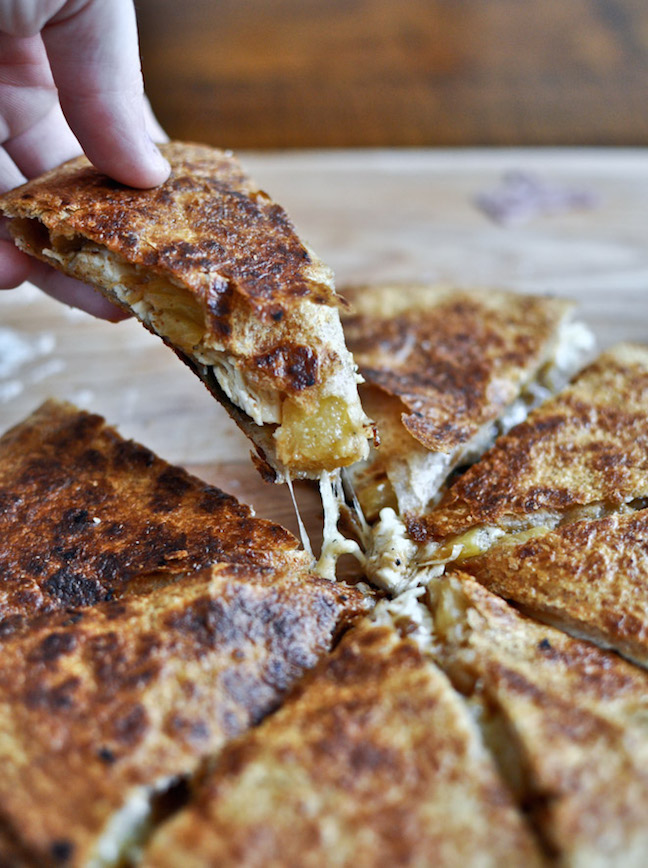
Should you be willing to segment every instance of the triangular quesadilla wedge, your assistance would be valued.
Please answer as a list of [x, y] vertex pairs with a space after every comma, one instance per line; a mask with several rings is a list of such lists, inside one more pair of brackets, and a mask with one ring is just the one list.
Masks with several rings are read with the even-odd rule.
[[124, 439], [100, 417], [61, 402], [49, 401], [0, 438], [0, 632], [5, 634], [38, 613], [88, 605], [123, 594], [139, 575], [157, 573], [162, 581], [217, 561], [272, 567], [288, 565], [295, 571], [308, 571], [314, 563], [291, 533], [270, 521], [254, 517], [252, 510], [233, 497], [160, 459], [144, 446]]
[[477, 460], [493, 443], [496, 437], [524, 419], [528, 411], [565, 385], [593, 350], [593, 336], [584, 324], [573, 319], [575, 304], [564, 300], [492, 290], [469, 290], [442, 286], [405, 284], [364, 286], [343, 290], [352, 305], [352, 313], [343, 315], [343, 329], [365, 382], [359, 389], [364, 407], [377, 424], [380, 441], [366, 461], [351, 468], [354, 488], [367, 519], [374, 522], [383, 507], [394, 507], [401, 515], [421, 513], [434, 504], [452, 472]]
[[93, 286], [156, 333], [196, 372], [256, 445], [258, 467], [268, 479], [314, 477], [366, 457], [371, 427], [359, 403], [355, 365], [345, 345], [339, 317], [340, 298], [335, 294], [332, 273], [299, 238], [287, 214], [249, 179], [231, 153], [203, 146], [176, 142], [160, 146], [172, 169], [169, 179], [156, 189], [142, 190], [124, 187], [95, 170], [85, 158], [77, 158], [0, 197], [0, 210], [10, 219], [9, 230], [20, 249]]
[[254, 565], [217, 564], [192, 574], [176, 575], [171, 583], [86, 607], [39, 616], [12, 634], [0, 637], [2, 660], [0, 675], [0, 818], [36, 866], [121, 866], [129, 862], [156, 809], [177, 792], [203, 761], [276, 708], [294, 682], [322, 656], [352, 619], [368, 610], [361, 592], [291, 570], [288, 564], [276, 569]]
[[[536, 409], [523, 422], [501, 437], [487, 454], [453, 483], [436, 508], [423, 516], [406, 518], [407, 528], [385, 509], [383, 522], [376, 528], [372, 569], [375, 576], [396, 585], [416, 582], [415, 571], [462, 561], [479, 554], [507, 536], [515, 534], [520, 542], [544, 528], [552, 529], [562, 524], [643, 508], [648, 492], [648, 348], [637, 345], [620, 345], [609, 350], [586, 368], [568, 388]], [[386, 537], [396, 540], [406, 552], [399, 574], [391, 572]]]
[[638, 664], [648, 668], [648, 508], [625, 514], [615, 514], [598, 519], [577, 521], [551, 530], [538, 529], [536, 534], [521, 542], [514, 536], [507, 537], [483, 554], [463, 561], [460, 568], [493, 592], [514, 603], [524, 611], [573, 635], [588, 639], [604, 647], [611, 648]]
[[142, 868], [261, 865], [273, 868], [280, 866], [349, 866], [406, 865], [451, 868], [458, 866], [543, 865], [529, 829], [499, 777], [465, 705], [444, 676], [411, 639], [403, 639], [391, 624], [377, 625], [365, 622], [348, 632], [334, 653], [300, 683], [285, 705], [258, 728], [226, 748], [215, 761], [195, 795], [195, 801], [159, 829], [143, 854]]
[[648, 861], [648, 826], [644, 812], [648, 797], [648, 674], [612, 653], [528, 619], [467, 576], [456, 574], [437, 579], [430, 586], [437, 660], [457, 689], [466, 696], [502, 771], [544, 843], [553, 865], [642, 868]]

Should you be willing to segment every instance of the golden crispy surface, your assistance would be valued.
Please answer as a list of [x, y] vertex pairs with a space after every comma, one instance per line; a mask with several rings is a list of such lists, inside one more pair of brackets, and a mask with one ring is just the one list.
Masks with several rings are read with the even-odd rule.
[[252, 516], [250, 509], [226, 494], [162, 460], [141, 445], [123, 439], [98, 416], [80, 411], [68, 404], [50, 401], [0, 439], [0, 569], [3, 579], [0, 589], [0, 632], [7, 634], [38, 612], [90, 605], [124, 593], [139, 574], [156, 572], [167, 578], [217, 561], [268, 566], [289, 562], [302, 569], [311, 563], [292, 534], [277, 525]]
[[443, 866], [535, 865], [540, 863], [531, 837], [501, 783], [465, 709], [443, 676], [412, 642], [401, 640], [394, 629], [365, 624], [349, 632], [335, 652], [302, 684], [284, 707], [265, 724], [223, 752], [192, 805], [159, 830], [142, 863], [155, 868], [170, 866], [376, 866], [382, 865]]
[[648, 496], [648, 349], [641, 346], [620, 345], [601, 356], [580, 375], [569, 388], [531, 413], [527, 420], [499, 439], [493, 448], [452, 486], [437, 508], [422, 519], [412, 519], [409, 529], [416, 541], [439, 540], [477, 525], [505, 525], [508, 517], [525, 517], [542, 510], [562, 513], [571, 508], [594, 503], [603, 503], [613, 508], [632, 499]]
[[466, 291], [432, 286], [406, 285], [402, 286], [366, 286], [342, 291], [353, 306], [353, 313], [343, 317], [343, 325], [348, 344], [366, 381], [402, 402], [402, 423], [409, 433], [430, 451], [450, 453], [471, 439], [486, 424], [495, 420], [518, 395], [522, 385], [533, 377], [548, 357], [559, 325], [574, 306], [568, 301], [496, 291]]
[[518, 604], [527, 612], [577, 635], [614, 649], [643, 666], [648, 665], [648, 537], [648, 509], [625, 515], [613, 515], [596, 520], [575, 522], [520, 543], [514, 539], [495, 546], [483, 555], [462, 562], [462, 570], [499, 595]]
[[85, 865], [108, 821], [142, 785], [152, 786], [194, 771], [201, 758], [211, 754], [273, 710], [294, 681], [326, 651], [341, 627], [368, 607], [359, 592], [289, 570], [219, 564], [195, 574], [180, 576], [173, 584], [86, 608], [42, 616], [18, 633], [3, 640], [0, 679], [0, 812], [38, 864]]
[[98, 243], [129, 262], [159, 274], [172, 276], [199, 298], [217, 332], [225, 331], [233, 294], [246, 298], [253, 305], [276, 315], [296, 299], [309, 298], [318, 303], [336, 303], [328, 271], [309, 252], [298, 237], [287, 214], [250, 180], [231, 153], [200, 145], [171, 142], [160, 147], [172, 166], [172, 176], [161, 186], [147, 190], [128, 188], [99, 173], [84, 157], [77, 158], [0, 197], [0, 207], [7, 216], [37, 218], [50, 230], [67, 237], [78, 235]]
[[466, 575], [440, 580], [441, 598], [451, 619], [436, 616], [441, 642], [438, 652], [439, 660], [459, 689], [483, 707], [482, 724], [503, 766], [507, 768], [520, 798], [550, 851], [560, 857], [559, 864], [598, 866], [644, 866], [648, 848], [648, 828], [645, 821], [645, 806], [648, 795], [648, 674], [611, 653], [527, 619]]

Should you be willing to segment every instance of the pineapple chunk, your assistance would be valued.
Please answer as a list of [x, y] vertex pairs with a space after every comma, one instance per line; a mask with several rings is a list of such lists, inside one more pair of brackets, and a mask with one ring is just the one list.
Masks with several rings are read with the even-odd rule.
[[282, 404], [281, 425], [274, 433], [278, 456], [281, 462], [299, 472], [331, 471], [341, 466], [346, 466], [356, 460], [358, 453], [362, 450], [366, 437], [363, 426], [354, 424], [350, 416], [347, 402], [339, 396], [328, 396], [323, 398], [314, 412], [291, 398], [287, 398]]

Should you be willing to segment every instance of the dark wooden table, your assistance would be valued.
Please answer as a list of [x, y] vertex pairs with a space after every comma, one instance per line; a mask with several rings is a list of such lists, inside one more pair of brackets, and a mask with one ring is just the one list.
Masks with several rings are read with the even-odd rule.
[[137, 0], [147, 91], [170, 135], [236, 148], [264, 148], [354, 146], [440, 146], [537, 144], [648, 145], [648, 3], [644, 0], [184, 0]]

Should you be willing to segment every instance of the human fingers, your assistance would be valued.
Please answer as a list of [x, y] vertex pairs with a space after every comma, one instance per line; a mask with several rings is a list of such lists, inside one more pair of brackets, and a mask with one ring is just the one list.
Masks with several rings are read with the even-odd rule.
[[2, 15], [0, 11], [0, 141], [4, 142], [24, 132], [43, 116], [47, 115], [58, 100], [44, 45], [38, 33], [32, 36], [15, 36], [2, 30]]
[[[55, 103], [46, 115], [38, 120], [28, 129], [6, 142], [4, 148], [22, 175], [12, 172], [10, 178], [20, 184], [22, 176], [32, 178], [82, 153], [81, 147], [66, 121], [59, 104]], [[151, 108], [149, 101], [145, 98], [145, 119], [147, 130], [152, 139], [157, 142], [168, 141], [168, 136], [160, 125]], [[43, 147], [43, 142], [47, 142], [47, 147]]]
[[82, 153], [79, 143], [67, 124], [59, 105], [55, 104], [48, 114], [38, 120], [28, 129], [5, 143], [5, 150], [25, 177], [32, 178]]
[[32, 260], [32, 266], [28, 279], [32, 283], [57, 300], [71, 307], [79, 308], [96, 317], [114, 322], [126, 319], [129, 315], [120, 308], [110, 302], [95, 289], [60, 272], [37, 260]]
[[88, 157], [97, 168], [125, 184], [138, 187], [150, 187], [161, 183], [168, 177], [169, 167], [154, 144], [148, 131], [134, 9], [131, 0], [90, 0], [84, 3], [70, 2], [44, 26], [42, 35], [65, 117]]
[[[6, 21], [7, 8], [0, 4], [0, 141], [5, 146], [29, 134], [29, 130], [50, 114], [57, 103], [57, 96], [44, 47], [39, 35], [17, 37], [1, 30], [2, 26], [9, 26], [11, 22]], [[25, 176], [7, 148], [0, 151], [0, 192], [13, 188], [25, 180]], [[40, 149], [45, 153], [48, 149], [48, 144], [44, 138], [40, 143]], [[18, 152], [14, 149], [13, 156]]]
[[32, 264], [27, 256], [17, 249], [11, 241], [2, 239], [0, 242], [0, 289], [11, 289], [19, 285], [28, 279]]
[[145, 122], [148, 133], [155, 143], [160, 143], [167, 142], [169, 138], [166, 132], [160, 124], [154, 113], [148, 97], [145, 97]]
[[67, 305], [81, 309], [97, 317], [115, 322], [128, 318], [127, 314], [104, 298], [97, 290], [63, 274], [43, 263], [30, 257], [16, 248], [12, 242], [0, 239], [0, 289], [11, 289], [27, 281], [35, 285], [46, 293]]
[[0, 193], [3, 193], [16, 187], [23, 183], [26, 179], [9, 155], [1, 146], [0, 148]]

